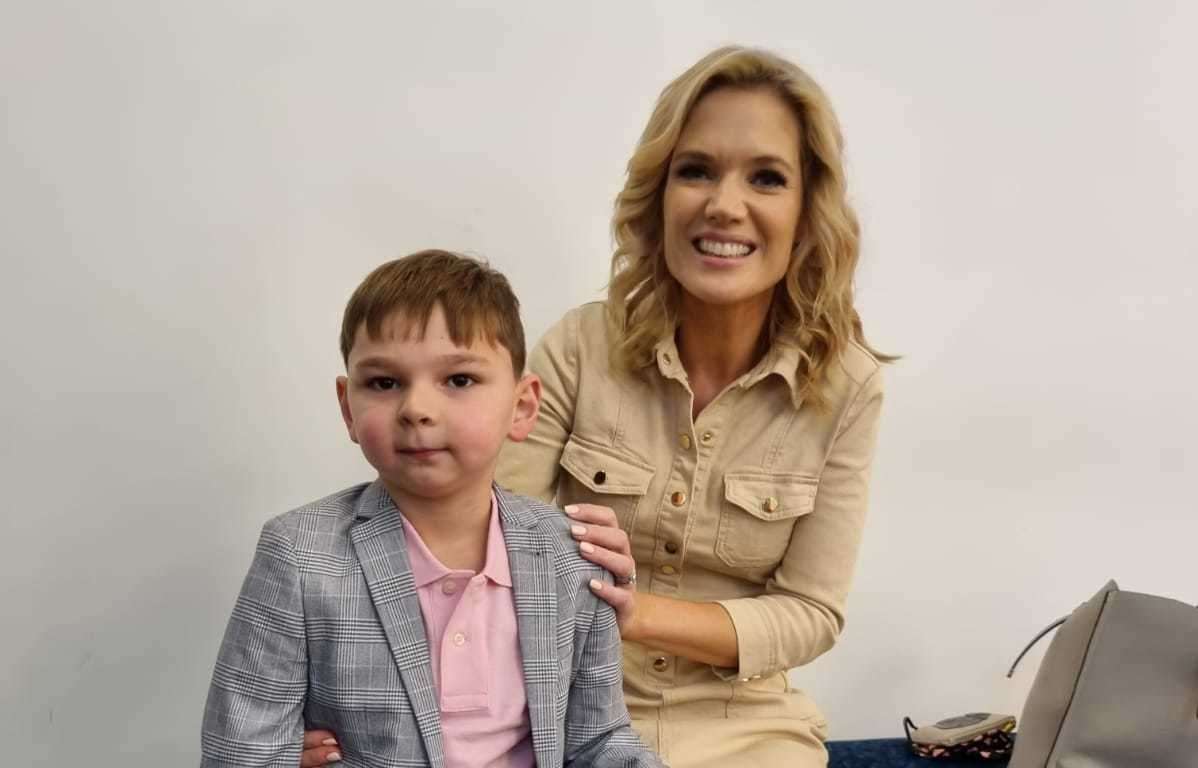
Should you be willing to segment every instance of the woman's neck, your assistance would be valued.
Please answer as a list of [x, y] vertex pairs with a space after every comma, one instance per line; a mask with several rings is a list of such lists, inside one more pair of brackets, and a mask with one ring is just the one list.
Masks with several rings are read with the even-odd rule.
[[750, 370], [763, 356], [767, 347], [768, 335], [765, 331], [769, 312], [769, 303], [730, 307], [710, 306], [684, 298], [679, 310], [679, 322], [676, 340], [680, 361], [685, 369], [695, 398], [692, 416], [696, 419], [703, 408], [730, 384]]

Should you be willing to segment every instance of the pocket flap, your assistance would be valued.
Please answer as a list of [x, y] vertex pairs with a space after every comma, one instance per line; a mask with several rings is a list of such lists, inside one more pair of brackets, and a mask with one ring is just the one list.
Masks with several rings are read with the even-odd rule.
[[641, 495], [646, 493], [655, 471], [652, 467], [624, 456], [619, 456], [608, 449], [602, 449], [582, 442], [572, 435], [563, 450], [560, 463], [574, 478], [593, 492], [602, 494]]
[[726, 500], [753, 516], [766, 521], [789, 519], [809, 513], [813, 510], [819, 481], [816, 477], [787, 473], [772, 473], [753, 471], [732, 471], [724, 475]]

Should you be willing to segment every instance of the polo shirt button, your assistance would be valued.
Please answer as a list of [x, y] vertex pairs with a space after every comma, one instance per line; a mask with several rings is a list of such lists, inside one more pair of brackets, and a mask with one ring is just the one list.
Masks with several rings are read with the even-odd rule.
[[455, 646], [462, 646], [466, 643], [467, 639], [465, 633], [461, 632], [456, 632], [453, 636], [452, 640]]
[[457, 592], [458, 586], [456, 582], [448, 580], [443, 581], [441, 589], [444, 595], [451, 595]]
[[667, 659], [659, 656], [653, 660], [652, 665], [654, 670], [658, 672], [664, 672], [668, 667], [669, 663]]

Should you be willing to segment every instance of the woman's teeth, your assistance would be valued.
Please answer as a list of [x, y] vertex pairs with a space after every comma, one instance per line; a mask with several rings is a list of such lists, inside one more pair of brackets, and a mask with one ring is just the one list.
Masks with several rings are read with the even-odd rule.
[[697, 249], [705, 254], [725, 258], [736, 258], [746, 256], [753, 250], [752, 246], [741, 243], [724, 242], [706, 239], [699, 239], [696, 244]]

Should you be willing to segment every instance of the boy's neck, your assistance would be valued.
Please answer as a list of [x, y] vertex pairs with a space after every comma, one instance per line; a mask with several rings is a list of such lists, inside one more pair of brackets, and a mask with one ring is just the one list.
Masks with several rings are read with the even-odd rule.
[[413, 496], [386, 485], [388, 492], [401, 513], [419, 534], [427, 549], [448, 569], [481, 572], [485, 566], [492, 501], [492, 486], [488, 483], [482, 486], [469, 488], [450, 496], [430, 499]]

